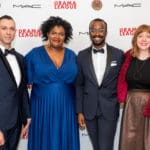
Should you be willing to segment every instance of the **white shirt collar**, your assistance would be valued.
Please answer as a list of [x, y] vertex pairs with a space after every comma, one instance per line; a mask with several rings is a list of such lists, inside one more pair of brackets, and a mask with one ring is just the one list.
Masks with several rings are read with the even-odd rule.
[[0, 44], [0, 48], [4, 54], [5, 48], [5, 47], [1, 45]]
[[[0, 45], [0, 49], [1, 49], [3, 53], [5, 53], [5, 49], [6, 49], [4, 46]], [[12, 47], [8, 48], [8, 49], [12, 49], [10, 48]]]

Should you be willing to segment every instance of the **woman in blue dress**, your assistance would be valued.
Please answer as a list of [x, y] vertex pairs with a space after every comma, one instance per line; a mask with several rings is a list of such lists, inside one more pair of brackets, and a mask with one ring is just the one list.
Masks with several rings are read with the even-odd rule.
[[76, 57], [74, 52], [68, 48], [64, 47], [64, 43], [68, 43], [68, 42], [72, 37], [72, 25], [62, 18], [58, 17], [51, 16], [50, 18], [42, 23], [41, 28], [43, 41], [47, 41], [47, 44], [39, 47], [33, 48], [25, 57], [27, 68], [28, 84], [32, 86], [30, 104], [31, 102], [31, 124], [29, 132], [28, 150], [79, 150], [79, 137], [78, 128], [75, 111], [75, 93], [73, 83], [76, 77], [77, 72]]

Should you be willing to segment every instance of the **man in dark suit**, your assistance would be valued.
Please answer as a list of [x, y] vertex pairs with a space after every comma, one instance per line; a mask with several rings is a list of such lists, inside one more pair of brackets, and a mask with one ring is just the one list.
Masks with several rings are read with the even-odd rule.
[[113, 150], [113, 145], [116, 128], [117, 123], [117, 119], [119, 115], [119, 106], [117, 102], [116, 91], [116, 86], [118, 73], [120, 69], [123, 59], [123, 52], [115, 47], [109, 45], [105, 42], [107, 33], [107, 23], [103, 20], [98, 18], [91, 21], [89, 27], [89, 32], [90, 38], [92, 42], [92, 46], [89, 47], [84, 50], [80, 51], [77, 58], [78, 68], [78, 73], [76, 81], [76, 107], [78, 115], [78, 122], [80, 127], [83, 128], [87, 127], [87, 128], [94, 150]]
[[[28, 93], [26, 87], [26, 82], [25, 71], [24, 60], [23, 56], [11, 48], [11, 44], [14, 39], [16, 31], [15, 23], [12, 17], [10, 16], [5, 15], [0, 17], [0, 150], [16, 150], [20, 135], [20, 133], [22, 134], [22, 137], [26, 138], [28, 133], [28, 129], [31, 119], [30, 121], [29, 110], [29, 98]], [[24, 125], [22, 128], [22, 123]], [[22, 133], [21, 133], [21, 129], [22, 129]]]

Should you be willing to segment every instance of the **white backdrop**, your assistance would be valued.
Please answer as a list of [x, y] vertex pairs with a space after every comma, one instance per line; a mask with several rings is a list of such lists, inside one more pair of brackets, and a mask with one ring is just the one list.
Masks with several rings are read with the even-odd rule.
[[[108, 31], [107, 42], [125, 51], [131, 47], [131, 40], [133, 33], [137, 27], [141, 24], [150, 24], [150, 17], [149, 15], [150, 1], [148, 0], [89, 0], [30, 0], [0, 0], [0, 16], [5, 14], [10, 15], [15, 19], [17, 26], [17, 31], [16, 38], [13, 44], [14, 47], [24, 55], [31, 49], [36, 46], [43, 44], [41, 40], [39, 29], [40, 24], [45, 20], [51, 15], [63, 17], [71, 23], [73, 27], [73, 40], [66, 46], [73, 49], [76, 53], [80, 50], [90, 45], [90, 41], [88, 35], [88, 26], [90, 21], [95, 18], [99, 17], [104, 19], [108, 24]], [[92, 150], [91, 144], [87, 134], [86, 130], [80, 131], [81, 150]], [[27, 144], [27, 140], [21, 140], [18, 150], [26, 150]], [[117, 150], [119, 134], [120, 121], [119, 119], [118, 127], [115, 140], [115, 144], [114, 150]], [[95, 2], [94, 9], [92, 6], [92, 2]], [[102, 6], [100, 8], [99, 3], [101, 2]], [[96, 10], [97, 7], [100, 10]]]

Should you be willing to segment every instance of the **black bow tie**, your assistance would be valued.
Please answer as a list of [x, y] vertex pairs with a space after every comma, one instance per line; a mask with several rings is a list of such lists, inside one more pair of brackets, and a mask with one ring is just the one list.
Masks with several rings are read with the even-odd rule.
[[11, 49], [7, 50], [9, 49], [5, 49], [5, 51], [4, 55], [7, 56], [9, 54], [15, 55], [15, 49], [13, 48]]
[[103, 48], [101, 49], [93, 49], [94, 54], [95, 53], [99, 53], [97, 52], [101, 53], [104, 53], [104, 49]]

